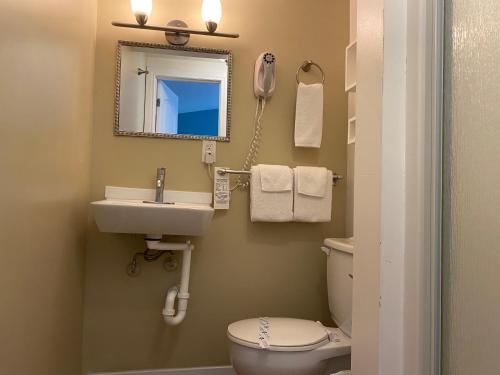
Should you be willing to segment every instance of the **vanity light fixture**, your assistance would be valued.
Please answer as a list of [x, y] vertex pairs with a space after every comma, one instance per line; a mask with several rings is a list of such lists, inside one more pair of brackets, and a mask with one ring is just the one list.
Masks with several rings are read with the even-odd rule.
[[202, 0], [202, 18], [207, 28], [207, 31], [203, 30], [192, 29], [188, 27], [187, 23], [181, 20], [172, 20], [165, 26], [146, 25], [152, 10], [152, 0], [131, 0], [131, 8], [133, 13], [136, 18], [137, 24], [118, 22], [112, 22], [113, 26], [148, 30], [161, 31], [165, 32], [166, 39], [171, 45], [183, 46], [187, 44], [191, 34], [230, 38], [239, 38], [239, 34], [235, 33], [229, 33], [215, 32], [222, 17], [222, 6], [220, 0]]

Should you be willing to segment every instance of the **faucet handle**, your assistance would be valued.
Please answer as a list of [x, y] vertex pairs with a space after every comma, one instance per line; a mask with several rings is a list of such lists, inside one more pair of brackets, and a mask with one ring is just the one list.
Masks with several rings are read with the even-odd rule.
[[161, 168], [157, 168], [157, 175], [156, 180], [157, 178], [157, 186], [161, 180], [162, 185], [163, 184], [166, 174], [166, 168], [162, 167]]
[[155, 202], [158, 203], [163, 203], [163, 194], [165, 183], [165, 181], [166, 169], [162, 167], [161, 168], [157, 168], [156, 185]]

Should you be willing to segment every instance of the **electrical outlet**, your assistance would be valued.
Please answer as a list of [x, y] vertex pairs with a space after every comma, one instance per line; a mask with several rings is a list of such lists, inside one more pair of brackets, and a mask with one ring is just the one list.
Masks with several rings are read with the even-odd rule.
[[216, 161], [216, 142], [214, 141], [208, 141], [204, 140], [202, 143], [202, 162], [206, 163], [207, 164], [214, 164]]

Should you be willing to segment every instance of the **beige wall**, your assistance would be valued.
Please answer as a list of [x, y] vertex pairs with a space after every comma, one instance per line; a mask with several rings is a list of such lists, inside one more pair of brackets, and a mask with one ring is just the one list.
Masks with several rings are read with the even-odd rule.
[[0, 89], [0, 229], [2, 270], [0, 274], [0, 330], [2, 337], [0, 348], [0, 373], [22, 375], [75, 375], [80, 373], [81, 359], [82, 294], [85, 238], [90, 167], [90, 154], [91, 114], [96, 11], [96, 2], [87, 0], [57, 1], [3, 0], [0, 4], [0, 70], [2, 74]]
[[[84, 370], [116, 370], [228, 364], [226, 329], [227, 323], [249, 317], [286, 315], [329, 322], [325, 277], [325, 259], [319, 248], [324, 237], [344, 236], [345, 188], [342, 184], [334, 190], [334, 224], [253, 224], [249, 223], [248, 192], [234, 192], [230, 211], [216, 213], [209, 235], [195, 241], [190, 292], [192, 297], [185, 322], [176, 328], [166, 326], [160, 317], [166, 288], [178, 282], [179, 272], [166, 273], [160, 263], [144, 264], [141, 277], [131, 279], [125, 273], [125, 268], [133, 253], [144, 248], [141, 236], [100, 234], [92, 223], [90, 227], [87, 262], [84, 337]], [[241, 38], [236, 40], [193, 37], [190, 46], [232, 48], [234, 55], [233, 126], [231, 143], [218, 143], [218, 165], [237, 168], [241, 165], [252, 133], [252, 121], [255, 105], [252, 88], [254, 61], [262, 51], [273, 50], [278, 57], [278, 87], [266, 110], [260, 162], [295, 165], [323, 165], [343, 174], [346, 170], [346, 141], [347, 105], [344, 91], [344, 49], [348, 42], [348, 2], [323, 0], [309, 2], [232, 0], [224, 2], [224, 12], [221, 30], [241, 32]], [[129, 138], [112, 136], [115, 45], [118, 39], [164, 43], [162, 33], [114, 28], [110, 24], [112, 20], [132, 20], [127, 0], [100, 0], [97, 41], [94, 138], [91, 199], [102, 199], [105, 185], [137, 187], [152, 187], [156, 166], [167, 167], [167, 188], [172, 189], [211, 191], [211, 183], [201, 162], [201, 142], [193, 141]], [[327, 73], [324, 142], [321, 150], [300, 150], [293, 147], [293, 123], [296, 86], [295, 71], [305, 58], [320, 62]], [[155, 2], [151, 24], [165, 23], [172, 18], [185, 18], [192, 27], [203, 27], [200, 17], [200, 0], [178, 1]]]
[[500, 86], [500, 71], [497, 66], [500, 55], [500, 36], [497, 31], [500, 14], [500, 4], [496, 1], [485, 1], [457, 0], [446, 4], [445, 55], [444, 185], [443, 231], [443, 354], [442, 371], [443, 375], [490, 374], [499, 373], [500, 361], [498, 349], [500, 302], [498, 289], [500, 261], [499, 243], [500, 239], [500, 203], [498, 187], [499, 182], [500, 140], [498, 94]]
[[380, 196], [382, 111], [383, 49], [383, 0], [357, 0], [357, 77], [358, 81], [356, 94], [357, 122], [355, 162], [354, 211], [354, 230], [355, 240], [353, 310], [352, 370], [354, 375], [378, 375], [379, 351], [378, 347], [379, 337], [380, 230]]

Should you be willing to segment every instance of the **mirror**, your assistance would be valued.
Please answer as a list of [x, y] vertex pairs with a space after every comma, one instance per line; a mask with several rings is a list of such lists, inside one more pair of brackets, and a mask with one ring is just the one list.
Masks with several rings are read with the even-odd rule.
[[205, 139], [223, 141], [230, 141], [231, 76], [232, 62], [231, 52], [227, 50], [204, 49], [119, 41], [118, 46], [116, 81], [115, 135], [192, 139]]

